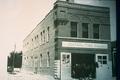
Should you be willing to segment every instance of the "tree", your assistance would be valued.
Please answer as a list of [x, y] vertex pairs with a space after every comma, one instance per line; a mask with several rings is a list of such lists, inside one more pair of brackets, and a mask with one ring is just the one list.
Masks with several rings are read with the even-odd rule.
[[10, 52], [10, 56], [8, 56], [7, 65], [7, 66], [17, 68], [21, 68], [22, 66], [22, 51], [20, 52]]

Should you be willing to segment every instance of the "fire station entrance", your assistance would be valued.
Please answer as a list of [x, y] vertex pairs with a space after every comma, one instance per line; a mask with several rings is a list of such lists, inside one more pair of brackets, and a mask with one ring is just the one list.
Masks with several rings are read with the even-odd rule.
[[84, 78], [88, 77], [95, 78], [96, 72], [95, 59], [95, 55], [93, 54], [84, 54], [76, 53], [72, 53], [71, 56], [72, 56], [71, 61], [71, 74], [72, 78], [78, 78], [76, 79], [80, 78]]
[[62, 52], [61, 55], [61, 68], [60, 75], [61, 80], [71, 80], [75, 79], [74, 80], [84, 79], [88, 78], [86, 79], [90, 80], [88, 79], [92, 80], [90, 79], [95, 80], [111, 80], [112, 78], [112, 74], [111, 74], [112, 72], [111, 63], [108, 59], [108, 54], [95, 54], [79, 53], [70, 53]]
[[73, 53], [66, 53], [62, 52], [61, 55], [61, 80], [72, 80], [73, 78], [77, 80], [81, 78], [92, 77], [90, 78], [95, 78], [96, 74], [95, 58], [95, 54], [87, 54]]

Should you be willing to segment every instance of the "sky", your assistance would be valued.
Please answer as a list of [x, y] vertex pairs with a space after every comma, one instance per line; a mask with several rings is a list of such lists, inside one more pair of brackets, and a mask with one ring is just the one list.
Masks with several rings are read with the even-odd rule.
[[[16, 51], [21, 51], [22, 49], [22, 42], [23, 40], [36, 26], [45, 16], [53, 7], [53, 4], [56, 0], [23, 0], [0, 0], [0, 72], [4, 68], [6, 67], [7, 57], [12, 50], [14, 50], [14, 46], [16, 43]], [[110, 13], [111, 31], [111, 41], [116, 40], [116, 16], [115, 0], [75, 0], [75, 3], [85, 4], [101, 6], [110, 7]], [[0, 73], [0, 77], [1, 79], [1, 75]]]

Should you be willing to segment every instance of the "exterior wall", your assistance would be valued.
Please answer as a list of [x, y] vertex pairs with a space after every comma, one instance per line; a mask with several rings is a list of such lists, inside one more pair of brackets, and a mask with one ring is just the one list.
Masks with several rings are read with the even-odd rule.
[[[85, 53], [93, 54], [97, 54], [97, 53], [101, 54], [99, 53], [104, 54], [110, 54], [111, 52], [111, 43], [109, 41], [101, 40], [93, 40], [89, 39], [89, 40], [84, 39], [80, 39], [70, 38], [59, 37], [57, 40], [57, 44], [58, 43], [57, 45], [58, 53], [60, 53], [57, 55], [58, 58], [61, 59], [59, 58], [60, 56], [60, 54], [61, 52], [65, 52], [76, 53], [82, 53], [87, 54]], [[108, 49], [94, 49], [86, 48], [88, 49], [84, 48], [74, 48], [70, 47], [72, 48], [68, 47], [63, 47], [62, 44], [63, 41], [72, 42], [81, 42], [85, 43], [83, 42], [88, 43], [94, 43], [107, 44], [108, 45]], [[111, 57], [109, 57], [109, 60], [111, 60]], [[59, 55], [59, 56], [59, 57], [58, 56]]]
[[[61, 52], [73, 53], [94, 54], [109, 54], [109, 61], [111, 61], [111, 53], [110, 34], [110, 26], [109, 9], [104, 7], [91, 6], [79, 4], [70, 3], [63, 1], [58, 1], [54, 4], [54, 8], [49, 13], [37, 26], [24, 40], [23, 43], [23, 68], [33, 71], [37, 73], [48, 74], [54, 76], [54, 68], [57, 66], [54, 66], [54, 61], [59, 62], [60, 69]], [[105, 44], [108, 46], [107, 49], [105, 49], [81, 48], [63, 47], [62, 44], [63, 41], [72, 42], [79, 42]], [[72, 22], [77, 22], [77, 37], [71, 37], [71, 27], [70, 23]], [[82, 38], [82, 23], [88, 23], [88, 38]], [[93, 39], [93, 24], [99, 24], [99, 39]], [[48, 68], [47, 63], [47, 54], [49, 51], [50, 61], [50, 65]], [[47, 35], [48, 33], [47, 29], [49, 26], [49, 40]], [[42, 31], [42, 35], [41, 37], [41, 33]], [[44, 34], [45, 32], [45, 36], [44, 38]], [[41, 57], [42, 54], [42, 58]]]
[[[23, 44], [23, 68], [27, 69], [28, 70], [32, 71], [36, 73], [48, 74], [53, 75], [53, 66], [55, 66], [51, 64], [54, 64], [54, 53], [55, 55], [54, 46], [55, 45], [54, 42], [55, 32], [53, 20], [53, 11], [52, 11], [45, 17], [46, 18], [42, 20], [44, 21], [41, 21], [33, 31], [24, 39]], [[51, 66], [47, 67], [47, 52], [49, 52], [50, 60], [50, 65]], [[49, 40], [47, 35], [48, 33], [47, 28], [49, 27]], [[42, 63], [40, 62], [41, 58], [41, 54], [42, 56]], [[43, 31], [45, 31], [45, 38], [43, 32]], [[43, 36], [44, 37], [41, 37], [41, 31]], [[40, 39], [42, 38], [42, 40]]]
[[[56, 16], [58, 21], [62, 20], [64, 21], [65, 19], [66, 23], [64, 24], [62, 24], [63, 22], [57, 24], [60, 24], [60, 25], [58, 25], [58, 36], [63, 37], [70, 37], [70, 22], [77, 22], [78, 30], [77, 35], [78, 33], [77, 37], [79, 38], [82, 38], [82, 23], [88, 23], [89, 29], [89, 38], [93, 39], [93, 24], [99, 24], [100, 26], [99, 30], [100, 28], [99, 36], [101, 37], [98, 39], [110, 40], [110, 21], [109, 12], [109, 8], [94, 7], [90, 6], [81, 5], [77, 5], [73, 3], [59, 2], [60, 3], [56, 3], [57, 8], [56, 9], [57, 14]], [[105, 34], [107, 35], [104, 35]]]
[[112, 51], [111, 49], [112, 57], [112, 65], [113, 77], [116, 77], [116, 56], [117, 58], [116, 53], [117, 55], [116, 48], [117, 50], [116, 45], [116, 41], [112, 41], [111, 44], [112, 48], [111, 46]]
[[[62, 39], [67, 41], [84, 42], [84, 41], [87, 42], [100, 43], [104, 43], [109, 44], [108, 47], [109, 47], [106, 53], [107, 53], [111, 55], [111, 50], [110, 46], [111, 48], [110, 39], [110, 21], [109, 12], [109, 8], [103, 7], [90, 6], [86, 5], [81, 5], [72, 3], [68, 3], [63, 1], [58, 1], [60, 2], [56, 2], [54, 8], [55, 13], [56, 11], [56, 15], [54, 17], [55, 22], [56, 26], [56, 40], [58, 40], [56, 49], [59, 50], [62, 48], [58, 46], [61, 46], [61, 44]], [[72, 22], [77, 22], [77, 37], [71, 37], [70, 33], [71, 31], [71, 27], [70, 23]], [[99, 39], [94, 39], [93, 36], [93, 24], [97, 24], [101, 25], [99, 27]], [[82, 23], [88, 23], [88, 38], [82, 38]], [[105, 53], [104, 50], [100, 51], [101, 52]], [[59, 39], [60, 37], [63, 37], [60, 39], [61, 41], [59, 41]], [[79, 52], [81, 49], [79, 50], [75, 50]], [[89, 50], [84, 50], [87, 51], [89, 52]], [[57, 54], [55, 55], [59, 55], [59, 56], [61, 55]], [[70, 50], [72, 51], [71, 48]], [[65, 48], [64, 50], [66, 50]], [[58, 52], [59, 54], [59, 51]]]
[[[73, 54], [73, 53], [82, 54], [94, 54], [96, 56], [98, 54], [107, 54], [109, 55], [108, 60], [108, 65], [109, 69], [108, 71], [110, 72], [105, 71], [104, 73], [111, 73], [106, 75], [106, 76], [108, 75], [111, 77], [106, 77], [99, 79], [102, 80], [111, 79], [112, 76], [110, 75], [112, 74], [111, 70], [111, 51], [110, 34], [110, 21], [109, 12], [109, 8], [102, 7], [90, 6], [86, 5], [82, 5], [71, 3], [69, 3], [61, 1], [62, 2], [56, 2], [54, 7], [56, 15], [54, 17], [54, 21], [56, 29], [56, 40], [55, 38], [56, 44], [55, 48], [56, 52], [55, 57], [56, 60], [61, 60], [63, 58], [61, 57], [62, 53], [68, 53], [72, 55]], [[63, 47], [62, 44], [63, 41], [70, 42], [78, 42], [85, 43], [106, 44], [108, 47], [106, 49], [102, 49], [92, 48], [89, 46], [89, 48], [85, 48], [69, 47]], [[66, 68], [63, 67], [61, 63], [61, 71], [64, 70], [62, 73], [61, 74], [61, 80], [66, 80], [69, 79], [71, 74], [70, 74], [71, 68], [66, 66]], [[71, 22], [77, 22], [77, 37], [71, 37]], [[83, 38], [82, 35], [82, 23], [88, 23], [88, 38]], [[94, 39], [93, 36], [93, 24], [99, 24], [99, 37], [98, 39]], [[96, 69], [96, 80], [100, 78], [99, 74], [102, 74], [99, 71], [99, 69]], [[67, 79], [66, 79], [64, 75], [68, 73], [69, 75], [68, 77], [67, 75]], [[96, 61], [96, 57], [95, 57], [95, 61]], [[71, 55], [71, 60], [72, 58], [72, 56]], [[65, 69], [67, 70], [65, 71], [64, 69]]]

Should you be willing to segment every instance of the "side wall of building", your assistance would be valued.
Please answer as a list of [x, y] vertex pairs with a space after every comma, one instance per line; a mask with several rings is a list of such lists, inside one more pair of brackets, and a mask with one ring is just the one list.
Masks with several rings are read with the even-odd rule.
[[54, 49], [54, 44], [55, 46], [54, 42], [55, 32], [53, 20], [53, 11], [51, 11], [37, 26], [25, 39], [23, 42], [23, 68], [34, 72], [36, 73], [40, 73], [45, 74], [53, 75], [54, 59], [55, 52]]

